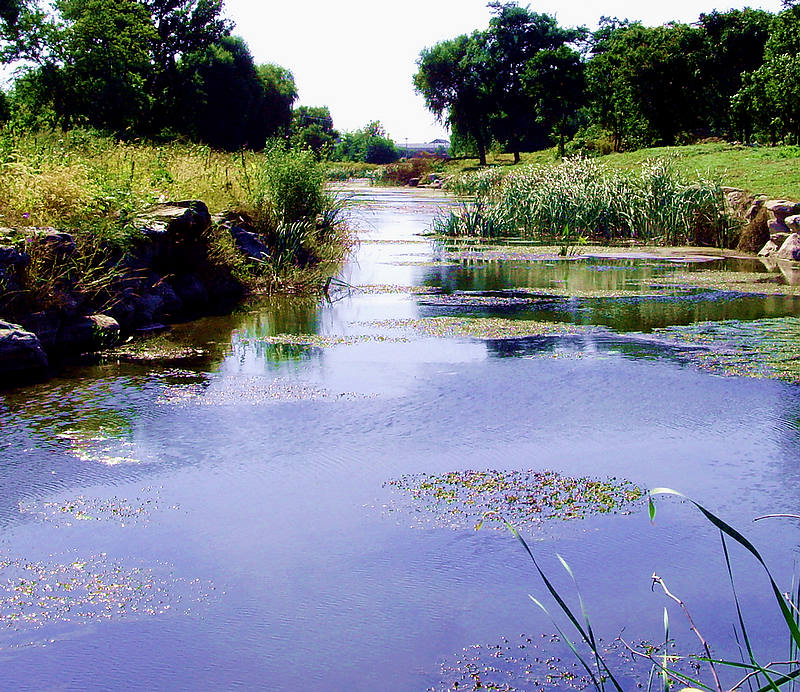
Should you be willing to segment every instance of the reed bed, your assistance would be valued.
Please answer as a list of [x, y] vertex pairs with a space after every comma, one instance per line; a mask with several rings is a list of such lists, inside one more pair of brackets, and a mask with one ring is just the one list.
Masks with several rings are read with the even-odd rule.
[[726, 211], [724, 194], [720, 184], [697, 175], [691, 178], [679, 173], [668, 159], [651, 159], [634, 172], [610, 168], [592, 159], [570, 158], [553, 165], [534, 165], [504, 174], [498, 169], [489, 169], [462, 177], [450, 184], [450, 189], [459, 194], [472, 196], [471, 200], [435, 220], [433, 229], [438, 233], [455, 236], [522, 238], [542, 242], [587, 240], [598, 241], [636, 241], [667, 245], [691, 244], [725, 246], [731, 243], [736, 228]]

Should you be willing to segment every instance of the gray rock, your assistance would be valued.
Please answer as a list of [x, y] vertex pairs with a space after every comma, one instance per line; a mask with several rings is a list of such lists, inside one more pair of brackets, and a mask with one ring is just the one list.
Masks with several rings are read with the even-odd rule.
[[795, 286], [800, 285], [800, 267], [795, 263], [783, 260], [778, 260], [777, 262], [778, 268], [788, 284], [788, 285]]
[[186, 308], [190, 310], [196, 310], [206, 305], [209, 300], [209, 294], [207, 288], [199, 278], [195, 275], [190, 273], [176, 277], [173, 281], [173, 286], [177, 294], [183, 302]]
[[800, 234], [796, 233], [792, 233], [785, 241], [776, 254], [777, 259], [781, 259], [795, 261], [800, 261]]
[[758, 257], [770, 257], [774, 255], [779, 251], [779, 247], [774, 240], [769, 240], [764, 246], [758, 253]]
[[115, 345], [119, 342], [120, 332], [120, 324], [114, 319], [106, 315], [99, 314], [81, 317], [64, 324], [59, 331], [59, 347], [65, 351], [75, 353], [86, 353], [101, 350]]
[[238, 250], [248, 258], [258, 261], [267, 261], [270, 257], [269, 249], [257, 234], [244, 225], [234, 224], [229, 227], [229, 232]]
[[784, 222], [790, 231], [791, 232], [800, 232], [800, 215], [794, 214], [796, 215], [791, 215], [784, 218]]
[[795, 215], [800, 213], [800, 203], [787, 200], [768, 200], [765, 204], [766, 208], [778, 219], [782, 221], [788, 216]]
[[771, 236], [778, 234], [790, 234], [791, 232], [787, 226], [782, 219], [775, 218], [768, 220], [768, 229]]
[[58, 259], [62, 259], [73, 255], [77, 250], [77, 246], [72, 235], [52, 228], [33, 228], [27, 230], [27, 236], [28, 246], [32, 251], [37, 250], [41, 250]]
[[54, 311], [42, 311], [26, 315], [22, 320], [23, 327], [30, 332], [35, 333], [42, 347], [47, 351], [54, 347], [57, 343], [58, 339], [58, 335], [61, 325], [62, 319], [59, 313]]
[[0, 384], [4, 384], [19, 377], [34, 376], [44, 371], [48, 365], [47, 357], [36, 335], [25, 330], [20, 325], [0, 321]]
[[158, 229], [164, 227], [169, 235], [180, 240], [197, 240], [211, 225], [211, 216], [205, 203], [198, 200], [190, 200], [156, 205], [136, 219], [142, 227]]

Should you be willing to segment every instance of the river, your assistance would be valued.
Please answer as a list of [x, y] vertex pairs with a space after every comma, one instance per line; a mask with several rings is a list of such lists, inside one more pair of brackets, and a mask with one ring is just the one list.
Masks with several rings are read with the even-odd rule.
[[[562, 689], [580, 684], [580, 672], [549, 619], [527, 596], [533, 593], [565, 626], [521, 544], [496, 523], [475, 531], [475, 517], [441, 484], [439, 496], [424, 495], [445, 475], [456, 485], [472, 471], [528, 477], [547, 469], [579, 484], [595, 479], [645, 488], [672, 487], [700, 501], [745, 532], [763, 552], [783, 588], [791, 583], [797, 533], [792, 520], [751, 521], [761, 514], [799, 510], [800, 389], [793, 383], [720, 366], [675, 343], [671, 330], [730, 320], [792, 330], [800, 302], [793, 296], [662, 288], [665, 277], [712, 270], [770, 276], [756, 261], [627, 257], [529, 259], [510, 250], [495, 258], [472, 246], [449, 248], [422, 236], [439, 208], [453, 203], [440, 193], [390, 189], [353, 190], [352, 221], [361, 243], [326, 299], [279, 298], [250, 303], [234, 314], [177, 326], [157, 343], [172, 360], [115, 359], [74, 367], [50, 382], [0, 393], [0, 688], [19, 690], [464, 690], [491, 683], [498, 689]], [[519, 526], [546, 571], [573, 605], [575, 588], [555, 556], [562, 555], [576, 576], [596, 630], [626, 685], [635, 689], [636, 676], [617, 636], [631, 643], [663, 641], [663, 609], [668, 606], [677, 649], [695, 654], [699, 647], [678, 607], [650, 586], [655, 571], [690, 608], [699, 628], [720, 655], [735, 655], [732, 630], [736, 617], [718, 532], [687, 503], [662, 498], [653, 524], [641, 499], [600, 514], [589, 507], [572, 522], [554, 518]], [[732, 546], [739, 597], [764, 660], [786, 656], [774, 599], [752, 558]], [[513, 327], [538, 322], [548, 326], [541, 334], [514, 333]]]

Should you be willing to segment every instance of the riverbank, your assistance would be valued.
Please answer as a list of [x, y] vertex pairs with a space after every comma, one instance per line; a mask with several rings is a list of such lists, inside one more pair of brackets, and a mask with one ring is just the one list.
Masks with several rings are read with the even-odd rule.
[[194, 145], [151, 145], [117, 142], [92, 133], [73, 131], [56, 140], [55, 135], [8, 137], [0, 154], [5, 166], [0, 167], [0, 318], [0, 384], [4, 385], [48, 375], [59, 362], [113, 346], [131, 337], [164, 329], [164, 325], [230, 309], [245, 295], [256, 293], [321, 291], [327, 277], [333, 275], [352, 244], [342, 216], [344, 203], [325, 190], [324, 172], [309, 152], [287, 151], [278, 146], [262, 153], [224, 154]]

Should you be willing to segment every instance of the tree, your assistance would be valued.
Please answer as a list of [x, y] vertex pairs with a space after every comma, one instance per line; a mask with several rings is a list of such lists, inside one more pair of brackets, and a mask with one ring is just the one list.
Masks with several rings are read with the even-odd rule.
[[555, 50], [541, 50], [529, 61], [522, 76], [522, 85], [526, 95], [531, 99], [537, 122], [558, 141], [559, 156], [564, 156], [564, 147], [567, 136], [574, 133], [574, 129], [570, 133], [570, 120], [585, 101], [585, 85], [584, 66], [579, 53], [563, 44]]
[[146, 7], [134, 0], [57, 0], [56, 6], [64, 22], [57, 44], [51, 48], [53, 56], [28, 79], [44, 100], [49, 94], [56, 120], [65, 128], [80, 124], [110, 130], [119, 134], [135, 129], [147, 115], [152, 100], [146, 88], [152, 60], [151, 45], [155, 35]]
[[177, 97], [186, 87], [181, 81], [187, 77], [186, 70], [178, 70], [179, 62], [193, 54], [202, 54], [213, 45], [218, 45], [223, 37], [230, 35], [232, 27], [230, 22], [222, 18], [223, 0], [139, 0], [149, 11], [155, 34], [152, 39], [153, 66], [148, 87], [148, 92], [156, 98], [149, 126], [151, 132], [156, 133], [165, 128], [169, 128], [174, 118]]
[[259, 118], [259, 126], [267, 137], [289, 137], [292, 118], [292, 107], [298, 95], [293, 75], [290, 70], [275, 64], [258, 65], [256, 70], [262, 86], [263, 92]]
[[444, 41], [422, 51], [417, 62], [418, 70], [413, 79], [415, 90], [423, 96], [426, 106], [440, 122], [445, 123], [462, 137], [474, 141], [477, 148], [481, 165], [486, 165], [486, 150], [491, 140], [490, 117], [493, 111], [492, 88], [489, 71], [488, 55], [485, 50], [485, 36], [480, 32], [475, 32], [470, 36], [463, 35], [451, 40]]
[[301, 106], [293, 110], [291, 130], [291, 140], [294, 147], [301, 149], [309, 149], [314, 152], [315, 157], [319, 160], [330, 155], [339, 137], [339, 133], [333, 128], [333, 122], [328, 106], [319, 107]]
[[334, 159], [339, 160], [380, 164], [391, 163], [397, 160], [400, 155], [394, 143], [387, 135], [383, 127], [379, 121], [373, 121], [360, 130], [344, 133], [334, 152]]
[[759, 69], [764, 60], [765, 46], [770, 35], [773, 15], [765, 11], [746, 8], [742, 10], [716, 11], [700, 15], [699, 24], [705, 33], [708, 46], [708, 59], [702, 70], [701, 78], [706, 84], [706, 119], [711, 130], [716, 134], [732, 135], [733, 127], [730, 108], [731, 100], [736, 92], [742, 87], [742, 74]]
[[592, 54], [587, 66], [587, 80], [592, 118], [612, 133], [617, 148], [674, 144], [682, 133], [691, 132], [705, 125], [703, 117], [707, 97], [706, 86], [700, 77], [707, 60], [707, 46], [703, 29], [675, 23], [658, 27], [645, 27], [640, 24], [605, 19], [593, 37]]
[[[552, 109], [558, 101], [561, 107], [580, 100], [577, 94], [563, 94], [561, 98], [551, 98], [544, 93], [547, 85], [555, 86], [566, 75], [567, 65], [577, 53], [570, 51], [558, 53], [559, 49], [585, 36], [585, 29], [566, 29], [558, 26], [555, 18], [520, 7], [516, 2], [492, 2], [488, 4], [495, 12], [485, 36], [490, 72], [492, 76], [491, 93], [495, 108], [491, 118], [492, 128], [495, 139], [504, 142], [514, 155], [515, 164], [519, 162], [521, 148], [538, 149], [547, 146], [550, 127], [547, 116], [537, 110], [537, 105]], [[563, 86], [571, 88], [580, 84], [567, 80]], [[543, 80], [540, 88], [533, 84], [537, 79]], [[566, 115], [559, 113], [556, 117], [562, 120]]]

